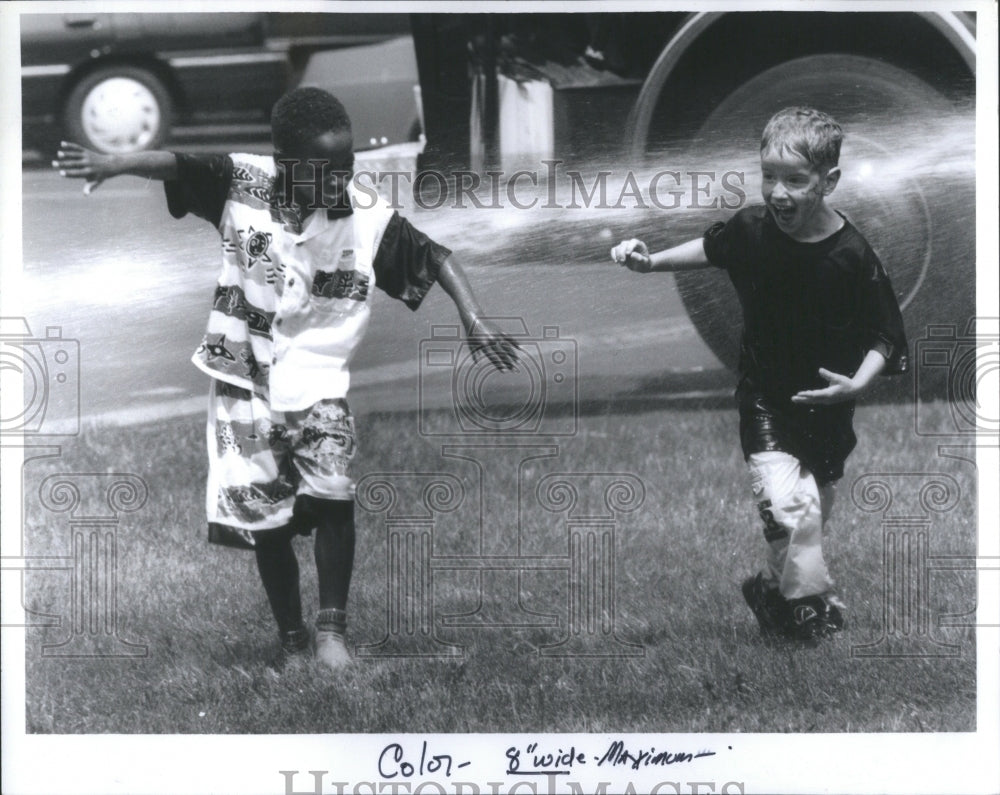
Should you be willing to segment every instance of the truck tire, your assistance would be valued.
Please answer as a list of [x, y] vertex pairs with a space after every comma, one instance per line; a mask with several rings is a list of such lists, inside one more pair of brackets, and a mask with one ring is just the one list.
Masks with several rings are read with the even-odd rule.
[[[974, 165], [956, 162], [943, 183], [940, 168], [927, 169], [927, 158], [914, 157], [914, 150], [949, 151], [936, 136], [958, 134], [971, 157], [972, 127], [970, 114], [956, 119], [956, 106], [920, 79], [890, 64], [854, 54], [806, 56], [777, 65], [748, 80], [711, 111], [697, 137], [700, 147], [711, 149], [722, 133], [729, 151], [742, 143], [749, 158], [740, 164], [746, 169], [747, 204], [759, 203], [759, 161], [754, 160], [761, 130], [771, 114], [786, 106], [807, 104], [831, 113], [846, 130], [841, 162], [844, 174], [831, 203], [843, 211], [870, 241], [892, 278], [911, 342], [932, 324], [965, 324], [975, 311], [974, 213], [975, 199]], [[716, 356], [731, 369], [737, 365], [741, 324], [740, 306], [725, 274], [715, 269], [677, 273], [677, 286], [693, 324]]]
[[65, 104], [64, 127], [69, 138], [82, 145], [104, 153], [127, 153], [157, 148], [167, 139], [172, 119], [172, 103], [169, 93], [159, 78], [146, 69], [124, 64], [102, 67], [84, 76], [70, 91]]

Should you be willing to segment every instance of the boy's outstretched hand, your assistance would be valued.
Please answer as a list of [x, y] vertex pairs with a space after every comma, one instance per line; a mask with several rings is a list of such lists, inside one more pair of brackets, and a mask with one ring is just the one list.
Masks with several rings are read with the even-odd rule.
[[828, 405], [854, 399], [862, 391], [850, 377], [821, 368], [817, 371], [823, 378], [829, 382], [829, 386], [821, 389], [802, 391], [791, 397], [792, 403], [805, 404]]
[[474, 361], [478, 361], [481, 355], [486, 357], [496, 369], [503, 371], [516, 370], [516, 366], [519, 356], [520, 347], [516, 340], [503, 333], [491, 323], [477, 318], [466, 328], [468, 341], [471, 349]]
[[89, 150], [75, 143], [62, 141], [57, 154], [57, 159], [52, 162], [52, 166], [59, 171], [60, 175], [69, 178], [81, 178], [87, 180], [83, 192], [87, 196], [106, 179], [116, 174], [112, 168], [113, 157]]
[[630, 270], [642, 273], [650, 272], [652, 265], [648, 248], [643, 241], [636, 239], [631, 239], [620, 243], [611, 250], [611, 257], [613, 261], [625, 266]]

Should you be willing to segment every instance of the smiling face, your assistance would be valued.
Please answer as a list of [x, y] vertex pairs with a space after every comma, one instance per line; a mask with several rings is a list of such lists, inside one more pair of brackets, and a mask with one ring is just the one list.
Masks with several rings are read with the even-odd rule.
[[763, 199], [778, 227], [793, 239], [805, 242], [821, 239], [836, 230], [840, 224], [839, 216], [825, 204], [825, 197], [832, 193], [839, 179], [840, 171], [836, 167], [821, 171], [800, 155], [787, 148], [768, 148], [761, 154], [762, 192]]
[[[346, 199], [346, 188], [353, 174], [354, 159], [352, 134], [349, 130], [330, 130], [317, 135], [293, 151], [274, 153], [275, 161], [286, 161], [283, 166], [293, 179], [292, 195], [296, 204], [306, 213], [317, 208], [334, 208], [343, 206]], [[322, 195], [316, 196], [317, 182]]]

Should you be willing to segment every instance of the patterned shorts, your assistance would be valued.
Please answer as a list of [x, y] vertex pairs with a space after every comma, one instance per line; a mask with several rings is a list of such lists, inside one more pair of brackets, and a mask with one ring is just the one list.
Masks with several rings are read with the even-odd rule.
[[354, 421], [345, 399], [324, 399], [305, 410], [286, 412], [273, 411], [261, 395], [215, 380], [210, 393], [207, 429], [209, 470], [206, 505], [211, 541], [234, 546], [254, 546], [253, 532], [286, 526], [291, 522], [296, 495], [305, 495], [334, 500], [354, 500], [354, 484], [346, 471], [356, 451]]

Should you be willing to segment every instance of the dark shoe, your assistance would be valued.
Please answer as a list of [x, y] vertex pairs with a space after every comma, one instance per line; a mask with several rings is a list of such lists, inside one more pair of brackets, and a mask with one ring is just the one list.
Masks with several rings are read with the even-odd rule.
[[789, 601], [792, 619], [788, 633], [793, 639], [814, 642], [843, 630], [845, 623], [843, 615], [838, 605], [821, 595], [815, 595]]
[[829, 632], [838, 632], [843, 630], [846, 623], [842, 611], [837, 605], [825, 599], [827, 606], [827, 611], [825, 619], [828, 627]]
[[310, 632], [304, 627], [297, 629], [279, 633], [282, 651], [285, 655], [292, 656], [304, 654], [309, 651], [310, 643]]
[[776, 588], [768, 588], [764, 585], [762, 573], [748, 578], [742, 583], [741, 588], [744, 598], [757, 620], [762, 634], [768, 637], [774, 637], [786, 635], [791, 618], [789, 604]]
[[271, 661], [270, 666], [277, 674], [287, 674], [301, 670], [311, 663], [311, 640], [309, 630], [304, 627], [299, 629], [285, 632], [279, 632], [280, 651]]

